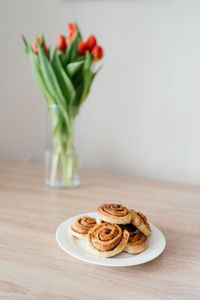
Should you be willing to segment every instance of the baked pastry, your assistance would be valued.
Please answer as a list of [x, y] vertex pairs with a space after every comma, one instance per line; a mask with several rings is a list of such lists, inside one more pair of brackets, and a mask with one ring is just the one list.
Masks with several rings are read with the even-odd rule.
[[129, 224], [120, 225], [120, 227], [123, 229], [121, 230], [126, 230], [130, 233], [137, 231], [137, 228], [131, 223]]
[[142, 212], [137, 212], [133, 210], [130, 210], [132, 216], [132, 220], [131, 221], [134, 226], [146, 236], [150, 235], [151, 231], [149, 224], [148, 224], [146, 216], [141, 213]]
[[99, 218], [97, 218], [97, 222], [98, 224], [105, 223], [105, 221], [104, 221]]
[[73, 236], [80, 238], [87, 238], [88, 235], [88, 231], [97, 224], [96, 221], [96, 219], [91, 217], [85, 216], [81, 217], [80, 217], [73, 221], [69, 229], [69, 230]]
[[133, 254], [138, 254], [142, 252], [146, 249], [148, 245], [147, 242], [147, 238], [144, 234], [137, 230], [137, 229], [134, 225], [130, 224], [126, 224], [128, 225], [123, 225], [119, 226], [124, 230], [126, 230], [128, 231], [130, 235], [126, 246], [124, 250], [126, 252]]
[[127, 208], [120, 204], [102, 204], [98, 209], [98, 218], [106, 222], [117, 224], [127, 224], [131, 222], [131, 218], [132, 218], [131, 214]]
[[147, 241], [147, 237], [142, 233], [138, 231], [130, 233], [129, 239], [127, 244], [124, 250], [126, 252], [133, 254], [138, 254], [144, 251], [148, 246]]
[[95, 225], [92, 229], [89, 230], [88, 235], [88, 241], [91, 252], [97, 256], [104, 257], [111, 257], [116, 255], [123, 251], [127, 243], [129, 236], [129, 232], [126, 230], [123, 231], [117, 224], [105, 223]]

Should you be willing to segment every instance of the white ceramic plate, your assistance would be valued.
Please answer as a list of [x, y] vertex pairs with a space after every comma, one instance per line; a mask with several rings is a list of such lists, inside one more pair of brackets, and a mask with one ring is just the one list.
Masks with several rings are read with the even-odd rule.
[[125, 266], [131, 266], [145, 263], [154, 259], [162, 253], [165, 248], [166, 244], [166, 240], [163, 234], [157, 227], [152, 224], [150, 224], [152, 230], [151, 234], [148, 238], [148, 248], [143, 252], [139, 254], [135, 255], [130, 254], [123, 252], [113, 257], [109, 258], [103, 258], [97, 257], [90, 253], [90, 250], [86, 239], [79, 239], [71, 235], [68, 229], [72, 221], [77, 218], [81, 216], [88, 216], [96, 218], [97, 214], [93, 212], [90, 213], [87, 213], [78, 215], [68, 219], [61, 224], [57, 229], [56, 234], [56, 239], [58, 244], [64, 251], [78, 259], [82, 260], [86, 262], [95, 264], [100, 265], [116, 267]]

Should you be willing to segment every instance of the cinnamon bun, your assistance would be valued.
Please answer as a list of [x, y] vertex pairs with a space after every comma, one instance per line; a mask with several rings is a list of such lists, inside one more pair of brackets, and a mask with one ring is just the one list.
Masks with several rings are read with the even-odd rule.
[[88, 234], [88, 231], [97, 224], [95, 218], [93, 218], [86, 216], [82, 216], [73, 221], [69, 229], [69, 230], [73, 236], [80, 238], [87, 238]]
[[137, 212], [133, 210], [130, 210], [132, 216], [132, 220], [131, 221], [134, 226], [146, 236], [150, 235], [151, 231], [149, 224], [147, 221], [147, 220], [146, 216], [141, 213], [142, 212]]
[[122, 229], [116, 224], [106, 223], [102, 223], [96, 225], [88, 231], [88, 241], [91, 252], [97, 256], [104, 257], [111, 257], [116, 255], [123, 251], [126, 246], [129, 236], [129, 232], [126, 230], [122, 231]]
[[124, 230], [126, 230], [128, 231], [130, 235], [126, 246], [124, 250], [126, 252], [133, 254], [138, 254], [142, 252], [146, 249], [148, 245], [147, 242], [147, 238], [143, 233], [139, 232], [135, 226], [131, 224], [126, 224], [128, 225], [123, 225], [119, 226]]
[[131, 214], [128, 209], [124, 206], [120, 204], [102, 204], [98, 209], [98, 218], [106, 222], [112, 223], [115, 224], [127, 224], [131, 222], [131, 218], [132, 218]]

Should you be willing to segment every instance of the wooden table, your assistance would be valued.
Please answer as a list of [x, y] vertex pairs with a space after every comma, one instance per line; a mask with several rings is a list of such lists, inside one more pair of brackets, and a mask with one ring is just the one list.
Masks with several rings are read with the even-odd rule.
[[[71, 299], [75, 300], [94, 299], [113, 299], [118, 300], [137, 299], [200, 299], [200, 187], [162, 182], [142, 179], [121, 175], [86, 171], [82, 172], [82, 183], [79, 188], [72, 190], [55, 190], [47, 188], [43, 183], [43, 167], [39, 164], [0, 160], [0, 299]], [[116, 268], [98, 266], [82, 262], [72, 257], [59, 248], [55, 239], [55, 232], [58, 225], [67, 218], [77, 214], [95, 210], [102, 203], [113, 203], [122, 203], [131, 208], [139, 209], [149, 216], [150, 221], [163, 231], [167, 240], [167, 247], [163, 254], [153, 261], [139, 266]]]

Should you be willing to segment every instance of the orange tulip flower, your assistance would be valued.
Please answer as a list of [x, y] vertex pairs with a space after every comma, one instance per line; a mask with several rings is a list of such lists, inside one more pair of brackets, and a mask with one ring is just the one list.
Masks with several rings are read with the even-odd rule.
[[69, 34], [66, 39], [67, 43], [70, 41], [72, 41], [72, 43], [75, 37], [77, 29], [76, 31], [76, 25], [74, 23], [70, 23], [69, 22], [68, 27]]
[[[38, 54], [37, 40], [41, 45], [42, 41], [41, 37], [36, 37], [38, 38], [34, 40], [33, 43], [32, 47], [34, 52], [37, 54]], [[48, 50], [46, 45], [44, 42], [43, 49], [44, 51], [47, 56], [48, 56], [49, 52], [48, 54]]]
[[86, 46], [88, 51], [89, 49], [90, 53], [96, 45], [97, 44], [96, 39], [94, 35], [90, 35], [86, 41]]
[[103, 48], [100, 46], [96, 45], [93, 49], [91, 53], [92, 53], [94, 61], [95, 60], [100, 60], [103, 56]]
[[62, 36], [61, 33], [58, 37], [57, 42], [57, 49], [61, 51], [65, 51], [65, 50], [67, 47], [66, 40], [63, 34]]
[[80, 43], [79, 41], [78, 48], [78, 54], [81, 56], [85, 55], [85, 53], [87, 49], [87, 47], [86, 42], [82, 41]]

